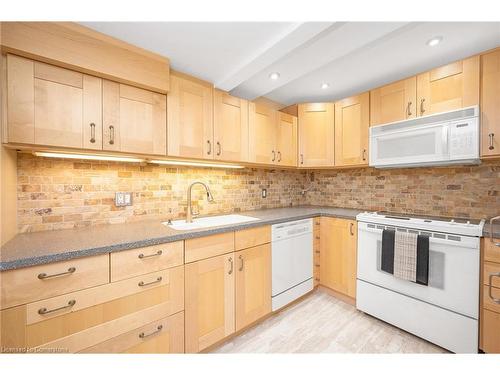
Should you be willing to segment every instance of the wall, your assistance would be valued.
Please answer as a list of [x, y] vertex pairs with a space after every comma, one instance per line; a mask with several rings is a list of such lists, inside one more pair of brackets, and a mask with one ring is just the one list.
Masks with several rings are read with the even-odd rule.
[[[193, 201], [198, 204], [202, 214], [287, 206], [306, 203], [300, 194], [306, 172], [244, 169], [174, 168], [170, 167], [124, 163], [42, 158], [26, 154], [18, 154], [18, 228], [20, 232], [60, 229], [111, 223], [118, 223], [155, 218], [174, 218], [186, 216], [186, 191], [190, 182], [197, 180], [207, 182], [211, 188], [216, 203], [207, 203], [202, 188], [198, 186], [193, 189]], [[133, 191], [133, 205], [126, 207], [114, 207], [114, 191]], [[267, 188], [268, 198], [261, 198], [261, 188]]]
[[500, 214], [500, 160], [495, 161], [484, 161], [480, 166], [471, 166], [382, 170], [369, 168], [342, 170], [318, 171], [314, 172], [314, 181], [311, 186], [311, 191], [307, 193], [309, 204], [357, 208], [369, 210], [379, 210], [413, 214], [422, 214], [434, 216], [446, 216], [476, 218], [490, 217]]

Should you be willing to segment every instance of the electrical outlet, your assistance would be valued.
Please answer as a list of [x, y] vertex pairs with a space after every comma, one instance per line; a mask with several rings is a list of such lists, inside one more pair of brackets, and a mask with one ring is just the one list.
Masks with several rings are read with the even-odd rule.
[[262, 198], [266, 198], [267, 196], [267, 189], [262, 189]]
[[115, 206], [118, 207], [127, 206], [131, 206], [132, 204], [132, 193], [130, 192], [116, 192], [115, 195]]

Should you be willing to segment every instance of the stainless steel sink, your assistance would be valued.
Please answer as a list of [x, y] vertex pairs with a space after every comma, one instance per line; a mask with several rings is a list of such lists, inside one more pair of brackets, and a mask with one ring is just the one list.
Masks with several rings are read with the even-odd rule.
[[261, 219], [243, 215], [231, 214], [229, 215], [222, 215], [218, 216], [206, 217], [194, 219], [192, 223], [187, 223], [186, 220], [177, 220], [170, 222], [163, 222], [162, 224], [167, 226], [175, 230], [187, 230], [207, 228], [218, 226], [251, 222], [260, 220]]

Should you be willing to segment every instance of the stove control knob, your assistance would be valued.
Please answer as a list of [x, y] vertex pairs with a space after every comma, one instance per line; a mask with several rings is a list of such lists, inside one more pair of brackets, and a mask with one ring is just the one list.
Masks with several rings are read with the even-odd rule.
[[467, 220], [466, 225], [470, 226], [468, 225], [471, 225], [470, 221], [468, 221]]
[[455, 223], [455, 220], [453, 219], [451, 219], [450, 223]]

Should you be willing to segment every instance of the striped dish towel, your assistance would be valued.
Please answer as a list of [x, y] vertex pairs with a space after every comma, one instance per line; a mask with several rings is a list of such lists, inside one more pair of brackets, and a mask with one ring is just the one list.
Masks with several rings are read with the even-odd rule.
[[395, 235], [394, 244], [394, 276], [398, 278], [414, 282], [416, 282], [417, 266], [417, 234], [396, 231]]

